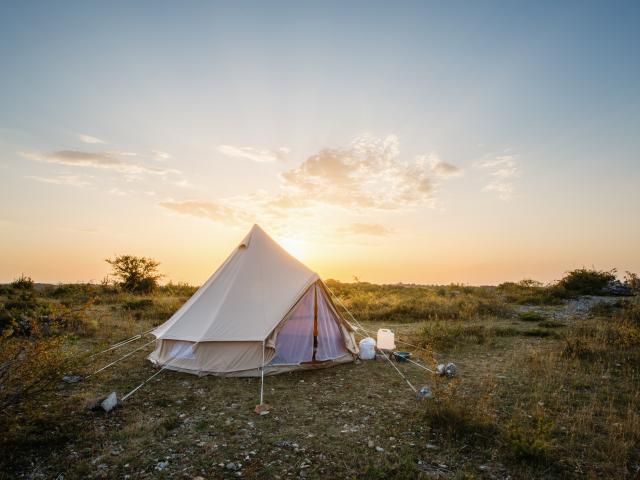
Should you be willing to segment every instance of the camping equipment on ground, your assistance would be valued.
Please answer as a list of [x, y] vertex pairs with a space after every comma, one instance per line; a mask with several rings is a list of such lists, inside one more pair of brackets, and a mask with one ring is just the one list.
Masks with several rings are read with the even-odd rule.
[[377, 348], [381, 350], [395, 350], [395, 338], [394, 334], [391, 330], [387, 329], [379, 329], [377, 333]]
[[416, 394], [416, 397], [418, 400], [426, 398], [432, 398], [433, 394], [428, 386], [424, 386], [420, 388]]
[[440, 364], [436, 367], [436, 371], [435, 373], [441, 376], [446, 376], [450, 378], [455, 377], [457, 374], [457, 366], [453, 363], [452, 363], [445, 364]]
[[154, 363], [169, 369], [201, 375], [244, 376], [259, 376], [303, 369], [324, 367], [355, 360], [358, 350], [353, 334], [354, 329], [339, 313], [319, 276], [286, 252], [258, 226], [254, 225], [246, 237], [202, 287], [167, 321], [151, 332], [156, 338], [156, 349], [147, 357]]
[[400, 352], [393, 352], [394, 358], [399, 362], [406, 362], [410, 357], [411, 359], [411, 353], [402, 351]]
[[367, 337], [362, 339], [359, 343], [359, 358], [363, 360], [370, 360], [375, 359], [376, 354], [375, 350], [376, 346], [376, 343], [374, 339], [370, 337]]

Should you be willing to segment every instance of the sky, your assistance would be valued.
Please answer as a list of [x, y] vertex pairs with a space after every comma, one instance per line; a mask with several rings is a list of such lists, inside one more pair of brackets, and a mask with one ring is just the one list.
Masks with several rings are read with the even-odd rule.
[[545, 1], [365, 2], [26, 2], [0, 2], [0, 283], [25, 274], [40, 282], [101, 281], [110, 271], [105, 259], [120, 254], [142, 255], [160, 260], [165, 281], [202, 284], [256, 223], [323, 278], [377, 282], [494, 284], [528, 278], [550, 283], [576, 267], [640, 271], [640, 4], [636, 2]]

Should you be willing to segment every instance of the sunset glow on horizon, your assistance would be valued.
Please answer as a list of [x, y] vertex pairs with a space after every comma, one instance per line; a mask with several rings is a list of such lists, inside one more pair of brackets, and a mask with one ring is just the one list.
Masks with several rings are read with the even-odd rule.
[[584, 267], [640, 272], [640, 106], [639, 5], [581, 2], [489, 3], [299, 3], [109, 4], [70, 1], [45, 12], [35, 4], [8, 2], [0, 6], [0, 56], [5, 74], [0, 79], [0, 284], [25, 274], [43, 283], [101, 281], [110, 271], [105, 259], [118, 254], [142, 255], [158, 260], [166, 281], [202, 284], [256, 224], [323, 278], [381, 283], [493, 284], [530, 278], [549, 283], [571, 269]]

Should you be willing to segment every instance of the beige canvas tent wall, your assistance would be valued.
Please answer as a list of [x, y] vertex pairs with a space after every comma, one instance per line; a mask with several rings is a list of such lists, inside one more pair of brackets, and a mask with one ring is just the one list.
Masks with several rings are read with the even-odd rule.
[[254, 225], [246, 237], [202, 287], [167, 321], [152, 332], [157, 338], [156, 347], [148, 358], [156, 364], [172, 369], [203, 375], [259, 376], [263, 367], [266, 375], [298, 369], [318, 368], [354, 360], [357, 350], [352, 327], [337, 310], [319, 276], [286, 252], [258, 226]]

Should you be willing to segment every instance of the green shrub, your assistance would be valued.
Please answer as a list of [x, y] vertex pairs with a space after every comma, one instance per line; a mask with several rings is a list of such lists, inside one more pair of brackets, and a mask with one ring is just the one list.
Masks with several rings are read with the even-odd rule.
[[545, 320], [547, 317], [543, 314], [539, 312], [533, 311], [529, 311], [527, 312], [522, 312], [518, 315], [520, 320], [526, 321], [537, 322]]
[[544, 286], [539, 282], [532, 280], [523, 280], [519, 282], [506, 282], [499, 285], [497, 289], [507, 302], [522, 305], [552, 305], [561, 304], [564, 299], [571, 296], [563, 289], [556, 285]]
[[437, 349], [442, 348], [450, 348], [458, 345], [473, 344], [479, 345], [489, 343], [496, 337], [504, 337], [517, 336], [520, 332], [512, 327], [496, 327], [473, 323], [473, 324], [457, 322], [435, 321], [426, 323], [421, 332], [421, 343], [426, 346], [430, 346]]
[[601, 295], [609, 282], [616, 279], [615, 270], [607, 271], [601, 271], [593, 269], [586, 269], [582, 268], [568, 272], [557, 284], [568, 291], [581, 295]]
[[167, 417], [162, 421], [160, 425], [164, 430], [168, 432], [174, 430], [182, 425], [182, 419], [180, 419], [176, 414], [175, 416], [171, 416]]
[[535, 464], [544, 464], [550, 462], [552, 451], [554, 445], [550, 433], [553, 428], [553, 423], [541, 415], [536, 415], [534, 419], [535, 425], [530, 427], [524, 419], [509, 424], [503, 431], [503, 444], [511, 456], [518, 460]]
[[538, 325], [539, 327], [546, 328], [556, 328], [563, 327], [566, 325], [565, 324], [556, 320], [544, 320], [546, 321], [541, 321]]
[[608, 317], [612, 316], [615, 312], [624, 306], [624, 301], [618, 301], [614, 303], [604, 302], [600, 302], [596, 303], [590, 307], [588, 312], [589, 316], [594, 317]]
[[152, 299], [146, 298], [124, 302], [123, 307], [124, 309], [137, 311], [144, 310], [149, 309], [147, 308], [153, 307], [154, 303]]
[[524, 336], [535, 337], [539, 337], [543, 338], [545, 337], [556, 336], [556, 333], [551, 330], [544, 328], [534, 328], [534, 329], [523, 331], [522, 334]]
[[454, 382], [444, 386], [438, 384], [434, 385], [434, 398], [425, 403], [421, 412], [422, 420], [432, 429], [449, 441], [462, 441], [472, 443], [485, 443], [495, 438], [498, 432], [489, 404], [490, 394], [471, 405], [465, 401], [464, 396], [460, 396], [457, 391], [458, 383]]
[[400, 323], [416, 322], [428, 320], [471, 320], [489, 316], [508, 317], [512, 315], [512, 309], [492, 287], [464, 287], [456, 285], [445, 287], [411, 286], [403, 285], [375, 285], [362, 282], [350, 284], [330, 280], [326, 283], [358, 320], [389, 323], [393, 322]]
[[574, 328], [565, 338], [565, 344], [563, 350], [563, 355], [570, 358], [578, 358], [584, 360], [593, 360], [599, 358], [608, 358], [612, 349], [618, 350], [628, 348], [637, 348], [640, 344], [640, 308], [638, 304], [625, 303], [623, 307], [617, 311], [613, 317], [604, 322], [595, 319], [581, 323]]
[[190, 285], [186, 283], [179, 283], [175, 284], [169, 281], [166, 285], [159, 287], [160, 292], [166, 295], [184, 297], [190, 297], [197, 291], [199, 287]]
[[14, 289], [27, 290], [33, 290], [34, 286], [34, 282], [30, 277], [23, 274], [19, 277], [10, 283], [10, 287]]

